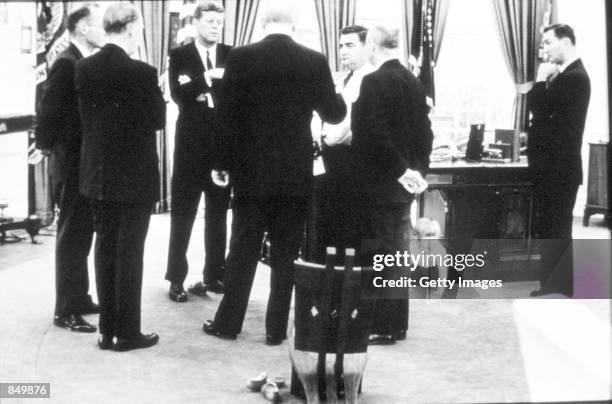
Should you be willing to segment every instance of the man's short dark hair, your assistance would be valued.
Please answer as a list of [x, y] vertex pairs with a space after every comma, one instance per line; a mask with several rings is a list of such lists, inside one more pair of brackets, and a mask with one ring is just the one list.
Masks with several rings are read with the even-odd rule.
[[113, 3], [106, 10], [103, 21], [104, 29], [107, 33], [121, 33], [125, 31], [128, 24], [138, 20], [141, 17], [138, 11], [131, 3]]
[[204, 12], [211, 12], [224, 13], [225, 9], [221, 3], [213, 1], [205, 1], [207, 2], [202, 2], [197, 5], [194, 11], [193, 17], [196, 19], [200, 19]]
[[576, 40], [573, 28], [566, 24], [553, 24], [543, 28], [543, 32], [553, 31], [555, 36], [559, 39], [565, 38], [569, 38], [573, 46], [576, 44]]
[[74, 33], [77, 25], [81, 20], [90, 16], [92, 7], [98, 7], [98, 5], [91, 3], [87, 3], [70, 13], [67, 18], [67, 28], [70, 33]]
[[340, 35], [342, 35], [357, 34], [358, 38], [359, 38], [360, 42], [365, 43], [367, 35], [367, 28], [364, 27], [359, 25], [351, 25], [353, 26], [348, 26], [341, 29], [340, 31]]

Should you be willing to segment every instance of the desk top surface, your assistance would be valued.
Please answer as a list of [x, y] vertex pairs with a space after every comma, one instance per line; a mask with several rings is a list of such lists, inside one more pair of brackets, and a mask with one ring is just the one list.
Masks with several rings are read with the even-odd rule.
[[474, 161], [468, 161], [461, 159], [455, 161], [441, 162], [432, 162], [430, 165], [429, 172], [433, 173], [458, 169], [464, 170], [484, 168], [487, 169], [497, 169], [501, 170], [508, 169], [526, 169], [528, 166], [527, 157], [523, 157], [517, 162], [511, 162], [507, 160], [491, 161], [492, 160]]

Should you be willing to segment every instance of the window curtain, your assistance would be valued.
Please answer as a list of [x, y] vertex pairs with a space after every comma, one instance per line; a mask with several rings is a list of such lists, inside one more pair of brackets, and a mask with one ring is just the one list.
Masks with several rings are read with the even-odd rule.
[[338, 45], [340, 30], [347, 26], [355, 24], [356, 8], [356, 0], [315, 0], [315, 5], [318, 25], [320, 32], [322, 53], [327, 57], [332, 72], [340, 71], [340, 64], [338, 56]]
[[419, 77], [424, 86], [431, 105], [435, 103], [435, 91], [434, 68], [439, 56], [451, 0], [403, 0], [402, 5], [402, 18], [401, 31], [405, 45], [404, 55], [406, 62], [412, 54], [420, 63], [421, 67]]
[[[144, 26], [144, 34], [143, 46], [140, 50], [140, 58], [156, 68], [160, 77], [160, 84], [162, 84], [166, 75], [167, 62], [170, 36], [170, 15], [169, 2], [165, 1], [143, 0], [133, 2], [140, 10], [142, 14]], [[159, 159], [160, 182], [159, 187], [159, 196], [154, 209], [155, 213], [168, 212], [170, 194], [169, 190], [170, 178], [170, 157], [168, 151], [168, 139], [167, 132], [165, 129], [157, 132], [157, 148]], [[166, 88], [165, 84], [162, 88]]]
[[526, 94], [528, 87], [528, 83], [535, 79], [538, 65], [538, 58], [541, 39], [541, 28], [549, 24], [554, 16], [553, 0], [494, 0], [494, 5], [497, 22], [502, 43], [503, 52], [508, 69], [516, 86], [516, 92], [513, 110], [513, 118], [515, 134], [513, 141], [513, 161], [519, 161], [520, 141], [520, 133], [526, 130], [528, 119], [526, 107]]
[[228, 45], [241, 46], [250, 43], [254, 30], [258, 11], [261, 1], [259, 0], [224, 0], [223, 4], [226, 11], [226, 15], [223, 36], [223, 42]]

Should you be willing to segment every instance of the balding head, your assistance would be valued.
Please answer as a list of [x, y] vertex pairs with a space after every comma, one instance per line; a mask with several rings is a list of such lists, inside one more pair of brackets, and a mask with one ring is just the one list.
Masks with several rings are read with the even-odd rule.
[[297, 6], [293, 0], [269, 0], [264, 11], [262, 19], [262, 24], [266, 27], [273, 25], [284, 25], [292, 27], [295, 27], [297, 22]]
[[368, 40], [373, 44], [383, 49], [397, 49], [399, 46], [399, 29], [396, 25], [392, 24], [387, 24], [383, 25], [377, 25], [371, 28], [368, 32]]
[[107, 9], [104, 15], [104, 28], [109, 36], [109, 42], [113, 43], [123, 48], [130, 55], [135, 53], [140, 45], [143, 35], [143, 26], [142, 18], [138, 10], [131, 3], [113, 3]]
[[398, 58], [399, 54], [399, 28], [394, 24], [377, 25], [369, 29], [366, 40], [366, 47], [368, 48], [370, 61], [373, 65], [377, 66], [386, 60]]

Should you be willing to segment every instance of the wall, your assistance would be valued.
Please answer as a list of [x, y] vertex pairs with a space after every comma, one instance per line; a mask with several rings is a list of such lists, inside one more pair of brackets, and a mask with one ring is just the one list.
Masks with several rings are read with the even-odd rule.
[[[34, 2], [0, 2], [0, 115], [28, 114], [34, 112], [35, 76], [35, 56], [36, 12]], [[7, 201], [10, 205], [3, 213], [8, 216], [19, 217], [27, 216], [27, 132], [0, 135], [0, 200]], [[31, 49], [30, 53], [22, 53], [22, 47]]]

